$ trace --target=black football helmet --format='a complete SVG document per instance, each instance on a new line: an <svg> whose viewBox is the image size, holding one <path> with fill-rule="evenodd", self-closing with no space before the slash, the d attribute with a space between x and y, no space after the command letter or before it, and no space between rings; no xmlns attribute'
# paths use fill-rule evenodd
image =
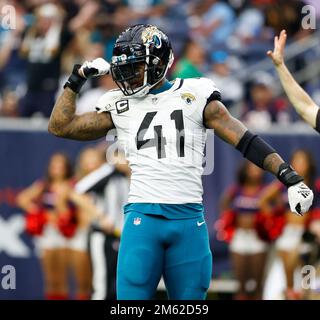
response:
<svg viewBox="0 0 320 320"><path fill-rule="evenodd" d="M130 27L120 34L114 46L111 67L111 73L114 80L124 95L128 96L139 94L139 96L143 96L164 78L174 59L171 44L167 36L154 25L141 24Z"/></svg>

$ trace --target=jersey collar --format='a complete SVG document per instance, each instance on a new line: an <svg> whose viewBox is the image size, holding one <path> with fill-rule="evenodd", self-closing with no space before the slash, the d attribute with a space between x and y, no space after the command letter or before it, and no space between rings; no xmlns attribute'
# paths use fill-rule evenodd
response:
<svg viewBox="0 0 320 320"><path fill-rule="evenodd" d="M156 89L153 89L148 93L153 94L158 94L168 90L172 88L173 84L174 83L172 83L167 80L166 80L162 86Z"/></svg>

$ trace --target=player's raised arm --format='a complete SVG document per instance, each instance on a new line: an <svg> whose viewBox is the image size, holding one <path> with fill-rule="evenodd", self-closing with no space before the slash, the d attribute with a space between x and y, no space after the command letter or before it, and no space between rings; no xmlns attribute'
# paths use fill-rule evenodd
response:
<svg viewBox="0 0 320 320"><path fill-rule="evenodd" d="M273 148L257 135L252 133L238 120L234 118L220 101L214 100L207 105L204 111L204 124L209 128L214 129L216 134L225 141L235 147L249 160L261 168L274 174L284 185L288 187L288 197L291 211L300 214L307 212L311 205L313 200L313 193L303 182L303 178L296 173L279 155Z"/></svg>
<svg viewBox="0 0 320 320"><path fill-rule="evenodd" d="M287 35L285 30L282 30L279 37L277 35L274 40L274 49L272 52L271 50L267 52L268 56L272 59L280 79L283 87L289 99L296 110L304 120L308 123L320 133L320 117L319 108L316 104L311 98L302 88L295 80L290 72L287 68L284 61L284 53Z"/></svg>
<svg viewBox="0 0 320 320"><path fill-rule="evenodd" d="M80 115L75 115L76 107L76 101L77 95L88 77L93 76L98 76L106 74L109 72L110 65L100 57L91 62L85 62L82 66L78 65L75 65L72 73L64 87L64 91L57 100L53 109L49 122L48 131L56 136L78 140L94 140L102 137L106 135L107 131L113 127L113 123L110 114L107 112L102 113L90 112Z"/></svg>

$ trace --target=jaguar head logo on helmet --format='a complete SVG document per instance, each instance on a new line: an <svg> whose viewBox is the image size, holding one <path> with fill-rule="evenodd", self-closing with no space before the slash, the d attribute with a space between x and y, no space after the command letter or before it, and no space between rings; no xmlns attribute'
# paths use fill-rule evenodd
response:
<svg viewBox="0 0 320 320"><path fill-rule="evenodd" d="M174 59L171 44L166 34L155 26L151 25L146 25L140 24L126 29L118 38L114 46L111 67L111 72L113 79L125 96L129 96L133 95L138 96L145 96L149 91L163 80Z"/></svg>

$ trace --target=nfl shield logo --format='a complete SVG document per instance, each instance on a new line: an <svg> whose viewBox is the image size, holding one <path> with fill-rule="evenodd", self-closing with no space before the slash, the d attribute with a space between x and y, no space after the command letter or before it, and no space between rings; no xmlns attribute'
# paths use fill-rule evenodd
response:
<svg viewBox="0 0 320 320"><path fill-rule="evenodd" d="M133 221L134 225L136 225L136 226L141 224L141 218L140 217L136 217L135 219L134 217L134 223Z"/></svg>

